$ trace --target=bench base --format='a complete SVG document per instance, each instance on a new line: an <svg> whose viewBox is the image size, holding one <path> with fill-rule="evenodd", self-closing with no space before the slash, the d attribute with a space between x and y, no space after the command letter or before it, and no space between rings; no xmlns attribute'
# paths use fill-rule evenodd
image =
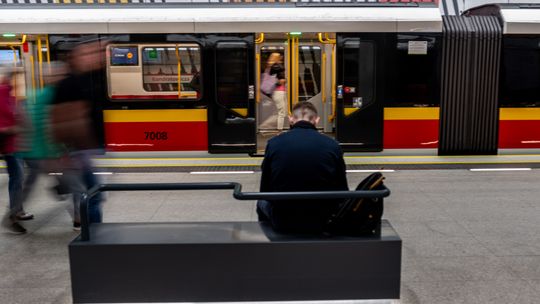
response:
<svg viewBox="0 0 540 304"><path fill-rule="evenodd" d="M310 236L277 234L263 224L253 222L199 223L178 223L94 224L90 227L92 239L86 242L75 239L69 246L73 303L209 302L280 301L352 300L371 299L400 299L401 240L387 221L382 221L381 237L341 237L323 238Z"/></svg>

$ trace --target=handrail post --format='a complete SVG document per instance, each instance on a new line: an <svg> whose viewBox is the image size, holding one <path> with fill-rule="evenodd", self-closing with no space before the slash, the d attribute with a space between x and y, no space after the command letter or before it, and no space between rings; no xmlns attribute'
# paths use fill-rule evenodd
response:
<svg viewBox="0 0 540 304"><path fill-rule="evenodd" d="M181 59L179 51L179 46L177 43L175 46L175 53L177 60L177 71L178 93L178 99L181 99Z"/></svg>
<svg viewBox="0 0 540 304"><path fill-rule="evenodd" d="M90 197L90 195L86 192L85 192L81 194L80 205L81 229L81 240L84 241L88 241L90 240L90 236L89 225L90 225L88 215L88 204Z"/></svg>

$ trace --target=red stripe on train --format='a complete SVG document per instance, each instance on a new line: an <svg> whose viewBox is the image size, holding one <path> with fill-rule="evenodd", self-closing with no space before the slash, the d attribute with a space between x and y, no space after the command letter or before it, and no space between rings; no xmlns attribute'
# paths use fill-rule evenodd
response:
<svg viewBox="0 0 540 304"><path fill-rule="evenodd" d="M540 148L540 120L501 120L499 123L499 148Z"/></svg>
<svg viewBox="0 0 540 304"><path fill-rule="evenodd" d="M208 133L207 122L110 122L105 124L105 133L108 151L196 151L208 149Z"/></svg>
<svg viewBox="0 0 540 304"><path fill-rule="evenodd" d="M409 148L438 148L439 130L439 120L384 120L384 128L383 147L386 149Z"/></svg>

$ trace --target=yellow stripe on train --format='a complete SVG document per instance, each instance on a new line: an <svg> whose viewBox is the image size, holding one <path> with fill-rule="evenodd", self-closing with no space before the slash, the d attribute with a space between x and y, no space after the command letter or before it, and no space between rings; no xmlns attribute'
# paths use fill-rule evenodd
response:
<svg viewBox="0 0 540 304"><path fill-rule="evenodd" d="M540 120L540 108L500 108L500 120Z"/></svg>
<svg viewBox="0 0 540 304"><path fill-rule="evenodd" d="M107 122L179 122L207 122L207 109L153 109L151 110L104 110L104 121Z"/></svg>
<svg viewBox="0 0 540 304"><path fill-rule="evenodd" d="M387 120L439 120L439 107L392 107L390 108L384 108L384 119Z"/></svg>

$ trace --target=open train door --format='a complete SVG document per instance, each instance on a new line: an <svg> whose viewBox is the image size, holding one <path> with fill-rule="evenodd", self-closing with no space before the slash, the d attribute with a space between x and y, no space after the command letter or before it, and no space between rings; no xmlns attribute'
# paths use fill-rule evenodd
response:
<svg viewBox="0 0 540 304"><path fill-rule="evenodd" d="M208 109L208 152L213 153L256 153L256 136L254 70L254 35L250 34L243 36L212 36L207 40L212 47L212 54L204 66L215 73L213 79L207 83L211 84L212 90L207 91L214 96L209 98Z"/></svg>
<svg viewBox="0 0 540 304"><path fill-rule="evenodd" d="M383 50L384 37L379 34L337 34L337 46L336 71L337 77L336 88L336 140L340 142L343 150L348 152L363 151L383 151L383 124L384 120L383 95L383 68L378 55L378 50Z"/></svg>

